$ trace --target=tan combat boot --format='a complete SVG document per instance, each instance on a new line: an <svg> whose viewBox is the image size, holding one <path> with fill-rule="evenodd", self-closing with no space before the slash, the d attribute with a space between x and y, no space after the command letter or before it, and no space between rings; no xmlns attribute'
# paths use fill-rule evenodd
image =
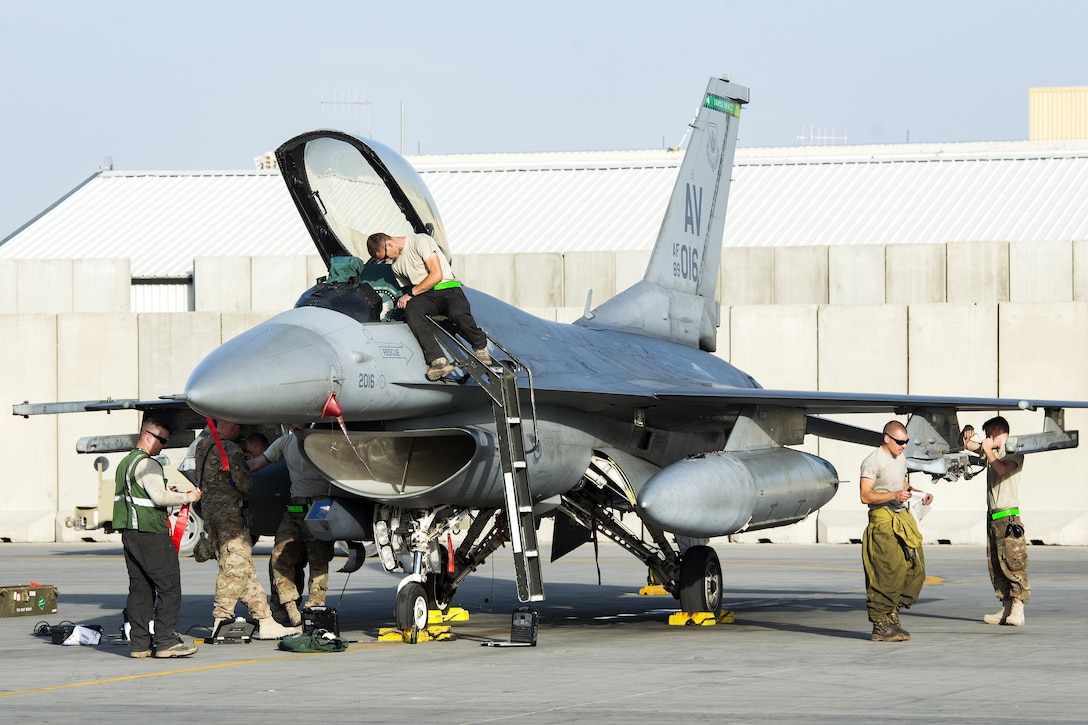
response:
<svg viewBox="0 0 1088 725"><path fill-rule="evenodd" d="M898 609L892 611L889 615L890 620L893 626L905 636L904 641L910 640L910 633L908 632L901 626Z"/></svg>
<svg viewBox="0 0 1088 725"><path fill-rule="evenodd" d="M446 357L440 357L432 361L426 373L427 380L437 381L443 378L455 370L455 366L450 364Z"/></svg>
<svg viewBox="0 0 1088 725"><path fill-rule="evenodd" d="M192 655L196 653L198 649L195 645L186 643L179 638L178 642L166 648L155 649L153 656L155 658L167 658L184 657Z"/></svg>
<svg viewBox="0 0 1088 725"><path fill-rule="evenodd" d="M986 624L995 625L1005 624L1012 605L1012 599L1002 599L1002 608L996 613L984 615L983 620Z"/></svg>
<svg viewBox="0 0 1088 725"><path fill-rule="evenodd" d="M290 601L283 605L289 620L290 626L301 626L302 622L301 614L295 601Z"/></svg>
<svg viewBox="0 0 1088 725"><path fill-rule="evenodd" d="M286 636L299 633L302 627L286 627L281 625L270 616L265 618L258 620L258 626L257 639L264 640L280 639Z"/></svg>
<svg viewBox="0 0 1088 725"><path fill-rule="evenodd" d="M1023 626L1025 622L1024 606L1023 601L1014 597L1011 601L1011 607L1005 620L1004 624L1012 626Z"/></svg>
<svg viewBox="0 0 1088 725"><path fill-rule="evenodd" d="M880 619L873 623L873 630L871 636L871 641L877 641L898 642L907 640L910 636L894 625L890 614L885 614Z"/></svg>

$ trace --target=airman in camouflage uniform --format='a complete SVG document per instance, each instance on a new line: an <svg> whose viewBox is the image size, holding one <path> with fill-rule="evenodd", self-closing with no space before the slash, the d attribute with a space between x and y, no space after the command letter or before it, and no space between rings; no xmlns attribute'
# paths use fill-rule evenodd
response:
<svg viewBox="0 0 1088 725"><path fill-rule="evenodd" d="M1025 622L1024 605L1030 600L1031 590L1027 574L1028 557L1026 536L1019 510L1018 485L1024 462L1024 454L1006 452L1005 445L1009 437L1009 423L1003 416L997 416L985 422L983 426L985 437L980 446L987 465L987 532L988 564L995 595L1003 604L997 613L983 615L983 621L988 624L1023 626Z"/></svg>
<svg viewBox="0 0 1088 725"><path fill-rule="evenodd" d="M235 441L241 430L237 423L217 420L217 427L230 470L224 470L221 456L213 437L208 430L196 447L195 456L198 481L203 493L202 514L218 553L218 573L213 607L214 631L222 620L234 620L236 603L241 600L260 625L259 638L274 639L296 631L282 626L273 620L265 592L258 579L252 559L252 540L243 513L252 484L245 453Z"/></svg>
<svg viewBox="0 0 1088 725"><path fill-rule="evenodd" d="M309 564L310 570L306 607L325 607L329 575L329 566L334 554L334 543L316 539L305 522L306 511L296 512L288 510L284 515L276 534L272 557L274 564L272 568L273 585L278 593L280 602L284 604L292 621L296 621L297 601L301 596L296 584L295 573L300 565ZM308 511L308 504L296 504L292 503L293 509L301 506Z"/></svg>
<svg viewBox="0 0 1088 725"><path fill-rule="evenodd" d="M260 455L246 462L250 470L257 471L271 463L285 460L291 479L291 498L275 536L275 543L271 557L272 581L278 600L284 607L289 622L294 625L302 623L297 601L301 595L295 581L299 567L304 561L308 563L310 570L306 607L325 606L329 575L329 565L334 555L334 543L316 539L304 520L313 502L328 495L332 485L302 454L297 433L304 426L300 423L291 423L289 433L278 438Z"/></svg>

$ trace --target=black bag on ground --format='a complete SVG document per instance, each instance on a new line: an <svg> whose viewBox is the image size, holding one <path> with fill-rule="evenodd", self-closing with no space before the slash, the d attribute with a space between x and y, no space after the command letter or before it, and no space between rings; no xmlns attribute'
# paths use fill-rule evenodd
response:
<svg viewBox="0 0 1088 725"><path fill-rule="evenodd" d="M278 646L280 650L295 652L337 652L346 650L349 646L345 641L327 631L319 629L309 633L302 633L289 635L280 640Z"/></svg>

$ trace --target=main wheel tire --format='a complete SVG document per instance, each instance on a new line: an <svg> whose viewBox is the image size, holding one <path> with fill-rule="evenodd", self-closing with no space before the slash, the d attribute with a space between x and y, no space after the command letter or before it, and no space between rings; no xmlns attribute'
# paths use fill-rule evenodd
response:
<svg viewBox="0 0 1088 725"><path fill-rule="evenodd" d="M452 585L452 575L446 573L449 554L445 545L439 544L437 548L440 565L437 571L430 572L425 579L424 586L427 596L429 608L438 610L444 613L448 610L456 589Z"/></svg>
<svg viewBox="0 0 1088 725"><path fill-rule="evenodd" d="M681 561L679 587L681 609L686 612L709 612L720 613L722 605L722 574L719 560L714 550L708 546L698 545L690 548L685 552Z"/></svg>
<svg viewBox="0 0 1088 725"><path fill-rule="evenodd" d="M395 614L398 629L404 630L420 630L426 628L428 620L428 608L427 595L423 585L415 581L411 581L404 585L398 593L396 601Z"/></svg>

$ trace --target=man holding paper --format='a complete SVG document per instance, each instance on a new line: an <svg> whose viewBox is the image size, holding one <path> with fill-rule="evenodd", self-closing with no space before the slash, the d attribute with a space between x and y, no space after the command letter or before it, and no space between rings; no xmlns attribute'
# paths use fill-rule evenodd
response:
<svg viewBox="0 0 1088 725"><path fill-rule="evenodd" d="M905 452L909 439L905 426L897 420L891 420L883 427L883 443L862 461L860 476L860 498L869 508L869 522L862 539L862 555L866 586L868 616L873 625L871 640L896 642L910 640L910 634L900 626L898 609L910 607L918 598L925 579L925 566L921 537L915 518L906 508L913 492L908 480ZM923 505L929 505L934 497L926 492L922 500Z"/></svg>

